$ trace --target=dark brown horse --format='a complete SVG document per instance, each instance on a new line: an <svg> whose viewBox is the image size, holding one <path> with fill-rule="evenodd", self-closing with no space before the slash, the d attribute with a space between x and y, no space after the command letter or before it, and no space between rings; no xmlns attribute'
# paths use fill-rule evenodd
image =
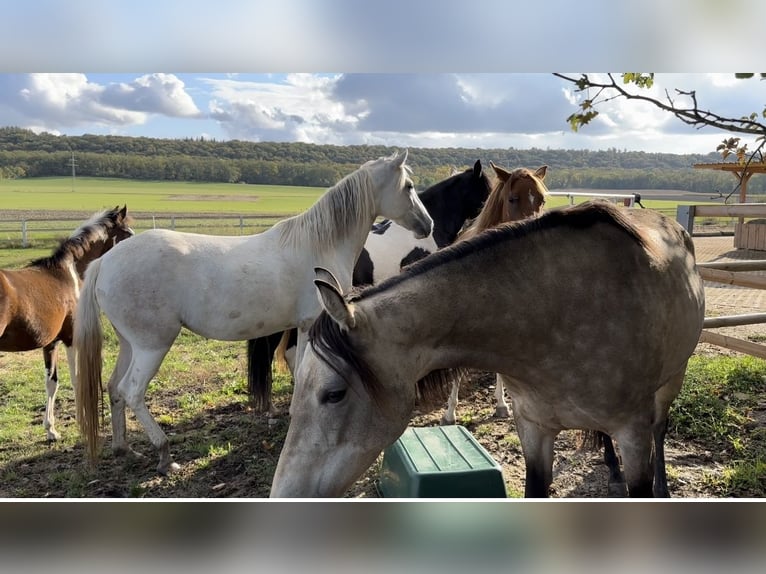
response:
<svg viewBox="0 0 766 574"><path fill-rule="evenodd" d="M118 242L134 234L129 225L126 205L121 210L119 206L95 215L76 230L68 239L62 240L59 246L50 256L33 261L24 268L0 270L0 351L20 352L43 348L47 400L43 423L49 441L57 440L60 436L54 427L53 407L58 386L57 353L58 342L63 342L66 347L72 385L76 385L74 353L71 349L73 332L73 318L83 276L87 265L107 251Z"/></svg>

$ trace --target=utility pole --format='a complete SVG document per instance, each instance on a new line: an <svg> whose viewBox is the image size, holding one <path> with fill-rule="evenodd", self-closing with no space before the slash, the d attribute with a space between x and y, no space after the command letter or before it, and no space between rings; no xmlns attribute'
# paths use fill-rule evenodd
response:
<svg viewBox="0 0 766 574"><path fill-rule="evenodd" d="M76 159L75 159L73 150L71 150L71 158L69 163L70 163L72 171L72 192L76 191L75 190L75 169L77 164Z"/></svg>

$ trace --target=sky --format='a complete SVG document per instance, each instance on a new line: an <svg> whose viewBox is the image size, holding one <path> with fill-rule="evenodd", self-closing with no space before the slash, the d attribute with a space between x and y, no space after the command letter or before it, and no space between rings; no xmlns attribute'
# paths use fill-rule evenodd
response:
<svg viewBox="0 0 766 574"><path fill-rule="evenodd" d="M67 0L30 0L3 4L4 31L0 38L0 126L16 126L63 135L106 134L168 138L205 138L333 144L379 144L400 147L623 149L652 152L708 153L728 134L710 129L698 130L649 105L617 99L600 108L601 116L574 134L565 119L577 109L572 86L551 73L569 70L597 72L643 69L658 72L650 95L662 98L676 90L696 91L700 107L734 117L762 111L766 105L766 81L734 79L734 72L758 68L766 43L759 24L766 20L766 3L756 0L645 0L641 3L606 0L538 0L532 4L494 0L385 0L361 3L356 0L162 0Z"/></svg>
<svg viewBox="0 0 766 574"><path fill-rule="evenodd" d="M104 134L169 138L294 142L341 145L370 144L404 147L619 149L673 153L708 153L727 135L717 130L691 128L655 106L620 99L608 102L594 122L573 133L565 119L576 110L574 86L550 73L342 73L330 74L302 73L272 74L147 72L112 74L54 73L0 74L0 125L22 127L61 135ZM662 99L668 89L697 90L699 105L735 117L763 109L766 99L766 83L756 78L738 81L732 73L698 74L657 74L650 94Z"/></svg>

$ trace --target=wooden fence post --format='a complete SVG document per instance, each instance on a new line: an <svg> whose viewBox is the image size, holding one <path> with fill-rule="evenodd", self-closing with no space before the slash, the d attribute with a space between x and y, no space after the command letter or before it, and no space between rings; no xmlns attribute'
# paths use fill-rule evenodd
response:
<svg viewBox="0 0 766 574"><path fill-rule="evenodd" d="M26 220L22 220L22 230L21 228L22 236L22 247L25 248L28 246L27 237L27 222Z"/></svg>
<svg viewBox="0 0 766 574"><path fill-rule="evenodd" d="M695 213L695 205L678 205L676 219L686 230L690 235L693 233L693 229Z"/></svg>

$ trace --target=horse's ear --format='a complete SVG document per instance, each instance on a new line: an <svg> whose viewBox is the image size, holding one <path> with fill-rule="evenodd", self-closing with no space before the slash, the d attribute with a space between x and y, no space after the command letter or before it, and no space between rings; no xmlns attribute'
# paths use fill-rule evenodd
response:
<svg viewBox="0 0 766 574"><path fill-rule="evenodd" d="M123 205L125 206L119 211L119 214L120 218L124 220L127 216L127 205Z"/></svg>
<svg viewBox="0 0 766 574"><path fill-rule="evenodd" d="M408 156L408 149L405 149L403 153L401 156L397 154L394 160L396 167L401 167L405 162Z"/></svg>
<svg viewBox="0 0 766 574"><path fill-rule="evenodd" d="M325 268L317 266L314 270L316 276L315 278L326 282L334 287L338 292L342 293L342 289L339 282L334 274L329 270Z"/></svg>
<svg viewBox="0 0 766 574"><path fill-rule="evenodd" d="M509 179L510 175L509 171L501 167L496 165L490 161L490 165L493 169L498 177L505 181Z"/></svg>
<svg viewBox="0 0 766 574"><path fill-rule="evenodd" d="M474 165L473 169L473 173L474 177L480 177L482 172L482 167L481 163L479 159L478 158Z"/></svg>
<svg viewBox="0 0 766 574"><path fill-rule="evenodd" d="M540 178L540 179L544 179L547 172L548 165L543 165L534 172L534 175Z"/></svg>
<svg viewBox="0 0 766 574"><path fill-rule="evenodd" d="M322 279L316 278L314 283L318 291L320 301L324 309L330 316L340 327L342 331L346 332L355 327L355 321L351 310L338 289L333 285Z"/></svg>

